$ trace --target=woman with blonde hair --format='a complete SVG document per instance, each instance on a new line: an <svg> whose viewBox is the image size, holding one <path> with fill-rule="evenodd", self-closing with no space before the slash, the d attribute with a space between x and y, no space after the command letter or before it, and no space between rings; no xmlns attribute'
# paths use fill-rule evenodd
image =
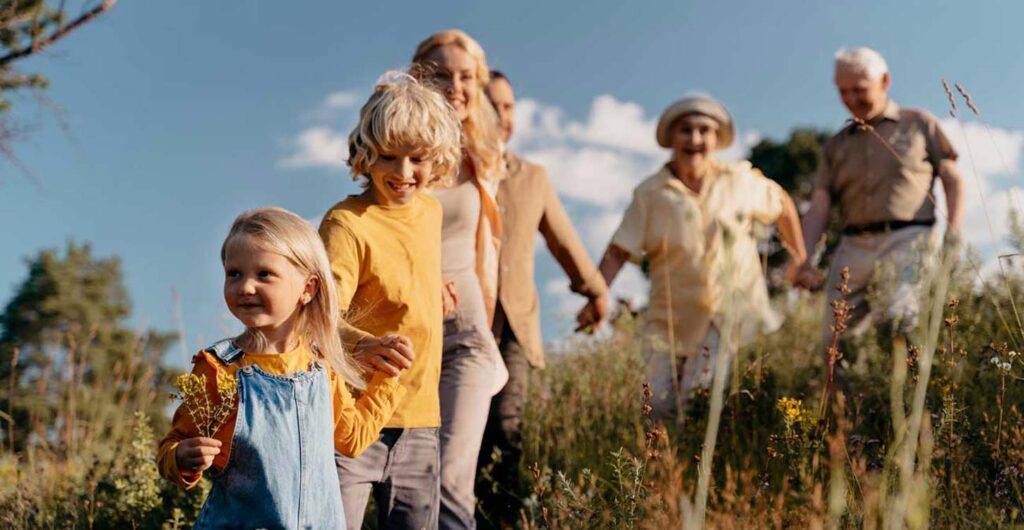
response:
<svg viewBox="0 0 1024 530"><path fill-rule="evenodd" d="M506 382L507 372L491 330L497 298L497 258L501 224L495 198L498 183L506 175L498 117L484 93L490 74L483 48L463 31L453 29L436 33L419 44L413 57L414 72L422 78L429 79L441 89L462 126L463 161L457 178L449 185L437 186L432 192L441 202L444 213L442 233L442 268L445 279L446 308L440 389L441 411L441 495L439 524L441 528L475 528L475 502L474 489L477 458L488 416L490 400Z"/></svg>

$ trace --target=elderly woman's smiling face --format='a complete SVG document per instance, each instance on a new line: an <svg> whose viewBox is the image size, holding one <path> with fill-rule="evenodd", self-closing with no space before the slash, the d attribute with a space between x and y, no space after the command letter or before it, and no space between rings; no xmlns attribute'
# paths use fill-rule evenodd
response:
<svg viewBox="0 0 1024 530"><path fill-rule="evenodd" d="M678 162L695 167L703 164L717 148L719 123L706 115L693 113L682 116L675 121L671 127L670 134L670 144L674 159Z"/></svg>

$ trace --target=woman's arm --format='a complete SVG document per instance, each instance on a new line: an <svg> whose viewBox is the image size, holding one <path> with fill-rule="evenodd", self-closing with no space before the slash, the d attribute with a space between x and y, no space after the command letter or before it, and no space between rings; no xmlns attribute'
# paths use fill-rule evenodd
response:
<svg viewBox="0 0 1024 530"><path fill-rule="evenodd" d="M786 280L791 283L795 281L799 272L807 260L807 251L801 228L799 214L793 201L788 194L782 193L782 213L776 221L782 243L789 253L791 258L786 272Z"/></svg>

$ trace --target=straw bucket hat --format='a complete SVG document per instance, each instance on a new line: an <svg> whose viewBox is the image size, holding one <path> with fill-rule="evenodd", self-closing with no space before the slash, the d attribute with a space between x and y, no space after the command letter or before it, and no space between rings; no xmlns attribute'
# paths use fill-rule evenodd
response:
<svg viewBox="0 0 1024 530"><path fill-rule="evenodd" d="M718 101L708 96L698 95L683 98L675 102L665 109L659 119L656 132L657 143L663 147L671 147L671 133L670 128L677 119L688 114L700 114L712 118L719 124L717 148L724 149L732 145L735 135L733 118L726 108Z"/></svg>

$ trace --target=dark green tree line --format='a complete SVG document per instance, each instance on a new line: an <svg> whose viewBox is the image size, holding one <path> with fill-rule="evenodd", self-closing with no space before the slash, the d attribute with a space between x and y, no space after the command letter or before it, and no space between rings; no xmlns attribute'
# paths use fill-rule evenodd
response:
<svg viewBox="0 0 1024 530"><path fill-rule="evenodd" d="M94 258L89 246L69 243L63 255L54 250L44 250L28 261L28 274L0 315L0 379L4 386L0 407L5 416L2 424L3 446L18 452L38 446L61 452L74 452L79 445L112 433L95 432L99 425L119 425L117 421L102 421L120 416L127 418L136 410L141 410L153 418L163 418L166 398L158 388L167 378L162 362L164 352L175 339L173 334L150 330L132 330L127 323L132 307L122 281L120 263L117 258Z"/></svg>

